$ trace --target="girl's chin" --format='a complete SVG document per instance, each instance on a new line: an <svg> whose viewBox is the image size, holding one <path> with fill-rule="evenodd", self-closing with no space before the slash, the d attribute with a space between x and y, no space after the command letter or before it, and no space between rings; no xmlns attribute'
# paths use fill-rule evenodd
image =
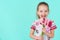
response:
<svg viewBox="0 0 60 40"><path fill-rule="evenodd" d="M42 18L47 18L45 17L39 17Z"/></svg>

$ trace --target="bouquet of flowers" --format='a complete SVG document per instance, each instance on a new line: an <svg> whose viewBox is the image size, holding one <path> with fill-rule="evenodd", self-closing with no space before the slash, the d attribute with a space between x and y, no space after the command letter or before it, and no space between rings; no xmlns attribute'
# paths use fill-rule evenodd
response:
<svg viewBox="0 0 60 40"><path fill-rule="evenodd" d="M53 21L46 18L42 18L38 20L37 20L33 23L31 28L34 30L36 30L35 36L36 35L37 36L41 36L39 35L43 36L45 34L42 32L42 28L46 28L46 31L49 32L50 32L50 30L56 29L56 26Z"/></svg>
<svg viewBox="0 0 60 40"><path fill-rule="evenodd" d="M46 31L49 32L51 30L57 29L56 28L56 26L53 21L46 18L43 18L43 20L42 24L43 28L46 28ZM43 31L41 35L43 36L44 35ZM46 26L47 26L48 27L46 27Z"/></svg>

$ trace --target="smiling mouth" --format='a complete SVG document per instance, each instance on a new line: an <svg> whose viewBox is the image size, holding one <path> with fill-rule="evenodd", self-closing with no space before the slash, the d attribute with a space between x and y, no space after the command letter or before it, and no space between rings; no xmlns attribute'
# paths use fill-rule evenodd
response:
<svg viewBox="0 0 60 40"><path fill-rule="evenodd" d="M41 17L46 17L46 15L41 15Z"/></svg>

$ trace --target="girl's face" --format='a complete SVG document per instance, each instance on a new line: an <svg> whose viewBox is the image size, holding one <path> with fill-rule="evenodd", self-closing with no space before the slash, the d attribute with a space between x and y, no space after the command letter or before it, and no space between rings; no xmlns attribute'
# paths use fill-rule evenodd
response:
<svg viewBox="0 0 60 40"><path fill-rule="evenodd" d="M37 14L40 18L45 17L48 15L49 9L48 11L48 6L43 4L41 5L40 5L38 9Z"/></svg>

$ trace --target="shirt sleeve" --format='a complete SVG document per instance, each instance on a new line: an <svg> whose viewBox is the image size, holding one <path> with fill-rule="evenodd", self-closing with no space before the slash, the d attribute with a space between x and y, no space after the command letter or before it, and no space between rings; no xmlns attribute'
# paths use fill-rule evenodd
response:
<svg viewBox="0 0 60 40"><path fill-rule="evenodd" d="M57 28L54 22L52 22L52 27L51 25L50 30L53 30Z"/></svg>
<svg viewBox="0 0 60 40"><path fill-rule="evenodd" d="M32 23L31 29L35 30L36 28L35 23L36 22Z"/></svg>

